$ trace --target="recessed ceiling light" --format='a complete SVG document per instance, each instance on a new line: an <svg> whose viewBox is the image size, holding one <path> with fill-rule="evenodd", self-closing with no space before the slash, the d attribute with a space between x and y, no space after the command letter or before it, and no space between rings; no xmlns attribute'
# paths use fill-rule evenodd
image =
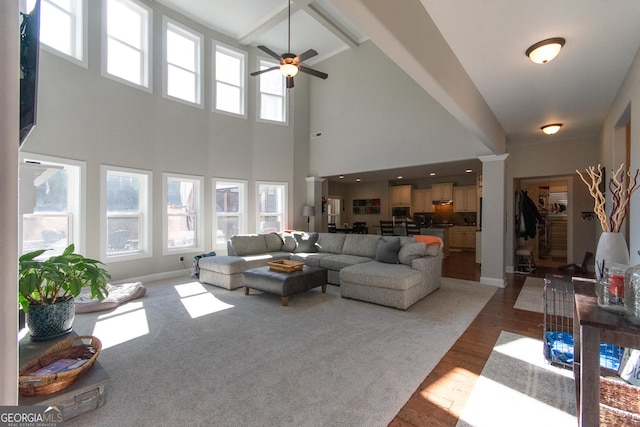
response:
<svg viewBox="0 0 640 427"><path fill-rule="evenodd" d="M556 57L565 43L565 39L563 38L557 37L544 40L534 44L526 50L526 54L534 63L541 64L547 63Z"/></svg>
<svg viewBox="0 0 640 427"><path fill-rule="evenodd" d="M361 179L360 178L356 178L356 182L361 182Z"/></svg>
<svg viewBox="0 0 640 427"><path fill-rule="evenodd" d="M470 170L469 168L464 171L467 173L472 173L473 172L471 168Z"/></svg>
<svg viewBox="0 0 640 427"><path fill-rule="evenodd" d="M398 178L396 179L403 179L403 176L401 175L396 177Z"/></svg>
<svg viewBox="0 0 640 427"><path fill-rule="evenodd" d="M554 123L552 124L548 124L541 127L541 129L545 134L549 135L553 135L557 133L560 129L562 127L562 123Z"/></svg>
<svg viewBox="0 0 640 427"><path fill-rule="evenodd" d="M430 176L434 176L437 174L434 172L430 172L429 174Z"/></svg>
<svg viewBox="0 0 640 427"><path fill-rule="evenodd" d="M340 175L339 178L340 179L344 179L344 175Z"/></svg>

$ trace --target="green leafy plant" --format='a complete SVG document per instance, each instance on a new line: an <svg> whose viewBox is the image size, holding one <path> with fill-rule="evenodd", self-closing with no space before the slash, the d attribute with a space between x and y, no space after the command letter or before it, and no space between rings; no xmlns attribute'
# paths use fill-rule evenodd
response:
<svg viewBox="0 0 640 427"><path fill-rule="evenodd" d="M99 261L87 258L74 252L74 245L70 244L61 255L53 256L43 261L35 260L47 250L39 250L24 254L19 259L19 301L24 311L28 313L28 308L31 304L48 305L54 304L59 301L69 300L79 295L82 288L89 287L91 291L91 297L101 301L108 295L107 282L112 276L102 267L103 263Z"/></svg>

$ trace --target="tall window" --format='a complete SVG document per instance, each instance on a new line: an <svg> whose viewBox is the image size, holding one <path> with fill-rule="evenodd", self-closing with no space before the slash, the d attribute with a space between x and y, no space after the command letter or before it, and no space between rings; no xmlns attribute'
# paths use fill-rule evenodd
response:
<svg viewBox="0 0 640 427"><path fill-rule="evenodd" d="M260 88L259 99L259 118L262 120L286 123L286 97L285 80L280 72L268 72L259 75L259 84ZM279 65L272 61L260 60L260 70L262 70Z"/></svg>
<svg viewBox="0 0 640 427"><path fill-rule="evenodd" d="M86 5L85 0L41 0L40 41L45 45L51 48L53 52L61 56L78 62L86 66ZM27 5L27 11L32 10L37 0L28 0Z"/></svg>
<svg viewBox="0 0 640 427"><path fill-rule="evenodd" d="M267 233L281 231L287 228L286 208L287 204L287 183L265 182L257 182L257 201L258 217L257 230L261 233Z"/></svg>
<svg viewBox="0 0 640 427"><path fill-rule="evenodd" d="M103 58L103 74L120 79L146 89L150 89L150 69L151 43L150 39L152 10L135 0L104 0L103 14L105 22L103 26L106 30L103 34L103 56L106 52L106 58Z"/></svg>
<svg viewBox="0 0 640 427"><path fill-rule="evenodd" d="M215 75L215 109L219 111L245 116L245 100L246 74L245 70L246 58L246 53L241 52L221 45L215 42L215 61L214 65Z"/></svg>
<svg viewBox="0 0 640 427"><path fill-rule="evenodd" d="M165 95L202 106L202 54L203 36L191 31L163 16L165 39Z"/></svg>
<svg viewBox="0 0 640 427"><path fill-rule="evenodd" d="M147 257L151 256L151 172L131 169L127 169L101 165L102 183L101 188L103 192L103 225L102 254L105 259L120 260Z"/></svg>
<svg viewBox="0 0 640 427"><path fill-rule="evenodd" d="M84 177L86 166L84 162L25 153L21 153L19 199L19 209L21 217L21 251L24 253L40 249L48 249L44 257L60 254L68 244L73 243L77 252L84 252L84 214L85 181Z"/></svg>
<svg viewBox="0 0 640 427"><path fill-rule="evenodd" d="M241 180L217 179L213 178L214 198L214 204L213 245L217 248L226 248L226 242L232 235L247 233L247 217L246 213L247 199L247 181Z"/></svg>
<svg viewBox="0 0 640 427"><path fill-rule="evenodd" d="M164 223L164 254L202 250L204 246L202 242L202 222L201 205L203 197L203 178L191 176L163 173L164 189L163 193L165 210Z"/></svg>

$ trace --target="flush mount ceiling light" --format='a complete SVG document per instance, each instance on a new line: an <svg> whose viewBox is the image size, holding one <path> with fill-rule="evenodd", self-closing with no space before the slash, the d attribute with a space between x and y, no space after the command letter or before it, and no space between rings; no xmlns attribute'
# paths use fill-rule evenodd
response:
<svg viewBox="0 0 640 427"><path fill-rule="evenodd" d="M565 43L565 38L555 37L557 38L552 38L541 41L531 46L526 50L526 54L534 63L541 64L547 63L556 57Z"/></svg>
<svg viewBox="0 0 640 427"><path fill-rule="evenodd" d="M560 129L562 127L562 123L555 123L551 124L548 124L544 126L541 127L541 129L545 134L549 135L553 135L557 133Z"/></svg>

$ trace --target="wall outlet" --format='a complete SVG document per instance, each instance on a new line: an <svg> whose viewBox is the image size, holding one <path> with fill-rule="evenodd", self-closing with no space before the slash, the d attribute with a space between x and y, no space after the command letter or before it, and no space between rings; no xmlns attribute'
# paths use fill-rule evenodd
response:
<svg viewBox="0 0 640 427"><path fill-rule="evenodd" d="M184 260L184 256L180 256L179 258L179 262L183 262Z"/></svg>

